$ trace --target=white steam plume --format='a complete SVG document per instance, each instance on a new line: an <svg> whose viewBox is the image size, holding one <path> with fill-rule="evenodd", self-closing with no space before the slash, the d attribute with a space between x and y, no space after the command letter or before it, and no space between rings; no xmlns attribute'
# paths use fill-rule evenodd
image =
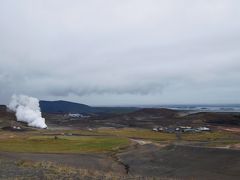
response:
<svg viewBox="0 0 240 180"><path fill-rule="evenodd" d="M13 95L11 98L11 100L8 106L8 108L16 113L17 122L18 121L20 121L28 123L28 127L29 126L40 128L47 128L47 126L45 123L45 119L43 118L42 117L39 105L39 100L36 98L23 95Z"/></svg>

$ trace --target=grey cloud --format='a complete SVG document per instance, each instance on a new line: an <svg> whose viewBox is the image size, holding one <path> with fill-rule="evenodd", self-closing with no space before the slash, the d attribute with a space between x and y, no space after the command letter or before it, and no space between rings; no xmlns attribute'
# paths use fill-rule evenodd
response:
<svg viewBox="0 0 240 180"><path fill-rule="evenodd" d="M157 83L145 83L141 84L135 83L136 84L125 85L113 87L108 86L106 87L95 86L91 87L86 86L82 87L79 88L78 86L74 87L71 87L71 85L68 86L64 88L65 87L62 87L58 89L56 88L48 89L47 92L54 96L64 96L68 95L73 94L80 96L95 94L116 94L114 95L123 94L143 95L155 93L161 93L164 89L166 85L165 84Z"/></svg>
<svg viewBox="0 0 240 180"><path fill-rule="evenodd" d="M0 1L0 103L7 103L12 93L21 93L45 99L63 99L101 105L121 104L196 103L240 103L238 96L240 76L239 70L240 66L240 23L239 19L240 15L240 2L236 0L205 0L201 1L183 0L171 0L167 1L159 0L134 0L114 1L104 0L100 2L96 0L85 1L69 0L71 1L57 0L50 1L44 0L34 1L28 0L18 1Z"/></svg>

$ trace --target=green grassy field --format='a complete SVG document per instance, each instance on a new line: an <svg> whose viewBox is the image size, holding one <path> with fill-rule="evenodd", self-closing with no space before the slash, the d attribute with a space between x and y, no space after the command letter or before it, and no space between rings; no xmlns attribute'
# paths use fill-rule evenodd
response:
<svg viewBox="0 0 240 180"><path fill-rule="evenodd" d="M168 133L154 132L150 130L144 129L125 128L121 129L101 128L92 131L84 130L45 130L29 131L22 133L13 132L5 131L0 131L0 151L15 152L27 152L50 153L84 153L91 152L95 153L108 152L112 152L117 150L128 146L131 142L130 138L137 139L150 140L150 141L162 143L171 143L176 141L176 134L172 133ZM240 136L232 133L220 131L216 131L214 132L192 133L187 133L181 134L181 140L191 142L207 142L211 146L218 146L232 144L236 144L240 143Z"/></svg>
<svg viewBox="0 0 240 180"><path fill-rule="evenodd" d="M58 136L56 140L54 136L34 136L27 138L14 138L4 139L0 140L0 151L15 152L28 152L51 153L73 153L96 152L106 152L113 151L128 145L129 144L129 140L125 138L107 137L108 138L100 137L80 137L74 136L68 137L62 136Z"/></svg>
<svg viewBox="0 0 240 180"><path fill-rule="evenodd" d="M27 152L50 153L68 153L107 152L112 152L127 146L131 143L129 138L137 138L150 140L157 141L173 141L176 139L175 134L161 133L157 133L150 130L125 128L123 129L110 129L99 129L91 131L85 130L65 130L61 131L57 130L41 130L21 133L2 131L0 131L0 151L15 152Z"/></svg>

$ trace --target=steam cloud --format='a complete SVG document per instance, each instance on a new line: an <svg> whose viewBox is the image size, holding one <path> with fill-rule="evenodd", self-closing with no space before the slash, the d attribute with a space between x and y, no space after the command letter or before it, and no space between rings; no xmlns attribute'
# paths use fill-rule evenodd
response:
<svg viewBox="0 0 240 180"><path fill-rule="evenodd" d="M47 126L45 123L45 119L43 118L42 117L39 105L39 100L36 98L23 95L13 95L11 98L11 100L8 106L9 109L15 112L17 120L18 121L26 122L28 125L29 126L40 128L47 128Z"/></svg>

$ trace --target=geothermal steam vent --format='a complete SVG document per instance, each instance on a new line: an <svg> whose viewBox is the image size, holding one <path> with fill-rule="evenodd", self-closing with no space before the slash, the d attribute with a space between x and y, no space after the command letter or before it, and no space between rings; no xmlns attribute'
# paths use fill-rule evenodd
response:
<svg viewBox="0 0 240 180"><path fill-rule="evenodd" d="M17 121L26 122L28 125L29 126L40 128L47 128L47 126L45 123L45 119L43 118L42 117L39 105L39 100L36 98L31 97L23 95L13 95L9 104L8 107L10 110L14 111L17 119Z"/></svg>

